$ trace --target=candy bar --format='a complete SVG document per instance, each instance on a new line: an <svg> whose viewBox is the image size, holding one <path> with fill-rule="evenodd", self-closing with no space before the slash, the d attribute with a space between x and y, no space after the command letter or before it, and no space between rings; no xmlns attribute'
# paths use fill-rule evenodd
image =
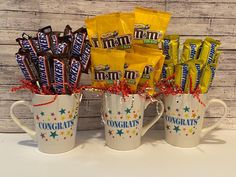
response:
<svg viewBox="0 0 236 177"><path fill-rule="evenodd" d="M48 27L45 27L39 30L39 32L37 34L38 41L39 43L40 51L44 53L45 52L50 50L51 49L50 40L50 35L52 31L51 26L46 26Z"/></svg>
<svg viewBox="0 0 236 177"><path fill-rule="evenodd" d="M80 77L82 69L80 62L77 59L73 58L72 57L70 68L69 80L69 84L74 88L78 87L79 81L80 81Z"/></svg>
<svg viewBox="0 0 236 177"><path fill-rule="evenodd" d="M209 64L211 65L206 65L202 72L201 79L200 78L200 83L199 88L200 86L201 93L207 93L211 85L215 75L215 69L216 69L214 64Z"/></svg>
<svg viewBox="0 0 236 177"><path fill-rule="evenodd" d="M189 60L193 60L194 58L194 60L198 59L200 51L200 49L202 44L202 40L198 39L187 39L184 43L182 55L181 60L182 63Z"/></svg>
<svg viewBox="0 0 236 177"><path fill-rule="evenodd" d="M33 44L32 40L30 39L17 38L16 40L22 48L23 49L27 51L29 51L30 56L33 61L33 62L37 68L38 65L38 62L37 51Z"/></svg>
<svg viewBox="0 0 236 177"><path fill-rule="evenodd" d="M16 60L23 74L25 79L29 81L36 81L38 77L37 74L36 69L35 69L33 64L32 63L30 57L25 54L24 53L19 51L20 52L16 53Z"/></svg>
<svg viewBox="0 0 236 177"><path fill-rule="evenodd" d="M191 91L195 91L198 87L200 82L201 72L203 64L199 62L198 62L195 60L191 60L187 62L188 66L189 66L189 70L188 74L187 81L185 88L186 93L187 92ZM190 84L191 82L191 86Z"/></svg>
<svg viewBox="0 0 236 177"><path fill-rule="evenodd" d="M169 64L164 64L162 70L162 78L165 79L169 77L174 74L174 66L171 64L167 65Z"/></svg>
<svg viewBox="0 0 236 177"><path fill-rule="evenodd" d="M64 36L68 38L68 40L72 41L73 39L73 37L72 28L68 25L67 24L64 30Z"/></svg>
<svg viewBox="0 0 236 177"><path fill-rule="evenodd" d="M40 56L38 57L39 61L39 68L40 78L40 82L42 86L50 86L51 84L50 76L50 72L48 56L44 55L45 56Z"/></svg>
<svg viewBox="0 0 236 177"><path fill-rule="evenodd" d="M86 41L81 55L80 59L82 66L82 68L85 73L89 70L88 69L90 63L90 59L91 47L88 41Z"/></svg>
<svg viewBox="0 0 236 177"><path fill-rule="evenodd" d="M189 68L187 64L179 64L175 65L175 84L181 88L183 92L185 89L185 87L187 82L187 78L189 70Z"/></svg>
<svg viewBox="0 0 236 177"><path fill-rule="evenodd" d="M165 55L165 59L167 60L171 60L174 65L177 65L175 64L179 63L179 35L166 35L163 40L162 44L163 54Z"/></svg>
<svg viewBox="0 0 236 177"><path fill-rule="evenodd" d="M53 60L54 62L54 88L56 92L56 93L61 94L66 92L66 85L65 87L66 81L66 66L64 62L64 61L57 59L54 58Z"/></svg>
<svg viewBox="0 0 236 177"><path fill-rule="evenodd" d="M212 38L207 37L204 41L203 44L202 49L200 54L199 59L200 60L204 62L204 64L208 64L212 63L215 57L216 53L217 50L221 43L220 42L220 41L212 39Z"/></svg>
<svg viewBox="0 0 236 177"><path fill-rule="evenodd" d="M79 57L81 55L83 47L86 37L86 29L82 28L78 30L74 33L74 37L72 45L71 54L71 55L75 57Z"/></svg>

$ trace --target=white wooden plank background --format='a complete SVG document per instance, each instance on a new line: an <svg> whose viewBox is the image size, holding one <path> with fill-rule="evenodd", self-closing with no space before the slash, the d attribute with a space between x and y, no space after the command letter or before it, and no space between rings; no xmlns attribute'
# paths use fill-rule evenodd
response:
<svg viewBox="0 0 236 177"><path fill-rule="evenodd" d="M209 98L218 98L224 100L229 107L227 118L222 124L221 128L236 129L236 123L236 53L236 0L176 0L113 0L103 1L105 0L72 0L68 1L64 0L0 0L0 132L21 132L21 129L16 126L9 116L9 107L15 101L23 99L26 100L31 100L31 93L24 91L12 93L8 90L13 86L17 86L19 80L22 76L16 64L14 54L17 50L18 46L16 45L15 38L19 37L23 31L33 35L39 27L40 28L50 24L53 28L53 30L62 31L66 24L70 24L74 30L83 25L86 17L98 14L116 11L125 11L130 10L137 6L151 7L173 13L168 30L169 33L177 33L181 35L181 43L187 38L205 38L205 36L211 36L222 41L222 45L220 49L222 53L220 64L213 85L208 94ZM101 103L98 96L86 93L80 108L79 130L98 129L102 127L100 115L100 107ZM217 105L207 110L205 125L211 124L216 121L221 114L222 108ZM33 126L32 115L26 108L19 107L17 112L22 121L31 127ZM145 121L150 120L155 113L154 104L145 111ZM89 84L89 75L83 75L82 84ZM153 128L162 128L163 121L161 121Z"/></svg>

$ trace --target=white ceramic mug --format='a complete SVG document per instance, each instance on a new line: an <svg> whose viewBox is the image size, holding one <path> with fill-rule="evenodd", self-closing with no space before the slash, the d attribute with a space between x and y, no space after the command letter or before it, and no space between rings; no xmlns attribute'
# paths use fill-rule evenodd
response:
<svg viewBox="0 0 236 177"><path fill-rule="evenodd" d="M17 101L13 103L10 109L10 114L15 123L20 127L34 139L37 143L38 147L41 152L53 154L58 153L62 153L70 150L74 148L76 141L76 135L78 115L79 103L82 97L82 94L62 95L46 95L34 94L32 98L32 102L26 101ZM14 108L18 105L24 105L30 108L34 116L35 131L23 125L14 113Z"/></svg>
<svg viewBox="0 0 236 177"><path fill-rule="evenodd" d="M194 147L198 145L200 141L200 138L204 136L210 131L217 127L225 118L227 114L227 107L225 103L221 100L217 99L211 99L207 103L206 94L200 94L199 96L201 104L198 99L191 94L178 94L176 95L169 95L164 97L164 101L165 111L164 115L165 137L166 141L170 144L175 146L182 147ZM202 128L203 124L204 116L205 112L209 105L214 103L220 103L224 108L224 112L222 117L214 124L206 128Z"/></svg>
<svg viewBox="0 0 236 177"><path fill-rule="evenodd" d="M125 151L123 150L131 150L136 148L140 146L141 142L141 138L147 131L149 129L160 119L164 111L164 106L161 100L155 100L157 103L157 109L160 104L160 110L157 110L158 114L150 123L143 127L143 117L144 111L147 107L153 101L137 94L131 94L127 97L123 97L120 95L115 94L111 94L105 93L103 100L102 117L105 127L105 137L106 145L113 149Z"/></svg>

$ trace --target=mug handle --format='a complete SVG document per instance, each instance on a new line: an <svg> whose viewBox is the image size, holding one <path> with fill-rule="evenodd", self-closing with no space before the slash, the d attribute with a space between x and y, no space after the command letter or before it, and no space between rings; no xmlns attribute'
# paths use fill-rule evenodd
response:
<svg viewBox="0 0 236 177"><path fill-rule="evenodd" d="M209 132L215 128L218 127L221 122L226 118L227 112L228 107L227 106L222 100L218 99L212 99L207 103L206 108L206 109L208 108L210 104L217 103L221 103L219 104L223 105L224 109L224 113L222 117L215 123L209 127L203 128L201 132L201 136L203 137L204 136Z"/></svg>
<svg viewBox="0 0 236 177"><path fill-rule="evenodd" d="M10 108L10 115L11 117L18 126L23 129L26 133L30 135L32 139L36 140L36 132L33 130L29 128L22 124L18 118L16 116L14 112L14 108L19 105L24 105L28 107L28 109L29 107L32 113L32 106L31 102L27 101L23 101L23 100L21 101L17 101L12 104Z"/></svg>
<svg viewBox="0 0 236 177"><path fill-rule="evenodd" d="M157 114L153 120L152 120L146 125L142 128L141 136L142 136L156 123L161 117L164 111L164 106L162 101L160 100L155 100L154 102L157 102L156 105ZM153 101L149 100L148 99L145 103L145 109L147 108L149 104L153 102ZM161 107L161 109L159 112L159 106L158 108L159 103Z"/></svg>

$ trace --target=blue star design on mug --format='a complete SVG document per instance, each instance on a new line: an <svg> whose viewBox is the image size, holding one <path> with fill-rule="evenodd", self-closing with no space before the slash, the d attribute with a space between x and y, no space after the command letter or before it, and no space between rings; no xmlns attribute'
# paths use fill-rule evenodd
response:
<svg viewBox="0 0 236 177"><path fill-rule="evenodd" d="M52 132L49 133L51 133L50 136L51 137L53 137L53 139L57 138L55 137L59 135L57 134L56 131Z"/></svg>
<svg viewBox="0 0 236 177"><path fill-rule="evenodd" d="M59 112L62 114L60 115L65 114L65 109L61 108L61 110Z"/></svg>
<svg viewBox="0 0 236 177"><path fill-rule="evenodd" d="M117 129L116 135L117 133L120 137L123 133L124 135L124 133L122 129L118 130Z"/></svg>
<svg viewBox="0 0 236 177"><path fill-rule="evenodd" d="M172 129L176 131L176 132L177 134L179 130L180 132L179 126L174 126L174 129Z"/></svg>
<svg viewBox="0 0 236 177"><path fill-rule="evenodd" d="M185 112L189 112L190 107L185 106L184 108L183 108Z"/></svg>
<svg viewBox="0 0 236 177"><path fill-rule="evenodd" d="M131 109L127 108L126 108L125 112L127 113L125 114L131 113Z"/></svg>

